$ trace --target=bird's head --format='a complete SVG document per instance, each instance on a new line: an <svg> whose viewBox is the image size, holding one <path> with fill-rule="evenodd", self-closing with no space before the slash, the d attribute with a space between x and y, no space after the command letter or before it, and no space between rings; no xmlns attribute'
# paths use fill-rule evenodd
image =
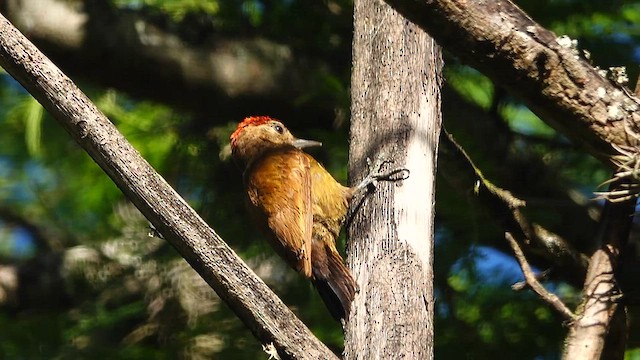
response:
<svg viewBox="0 0 640 360"><path fill-rule="evenodd" d="M242 163L247 164L252 160L268 151L280 148L293 146L300 149L315 146L322 146L320 142L295 138L291 133L280 121L267 116L252 116L244 119L237 127L230 138L233 157Z"/></svg>

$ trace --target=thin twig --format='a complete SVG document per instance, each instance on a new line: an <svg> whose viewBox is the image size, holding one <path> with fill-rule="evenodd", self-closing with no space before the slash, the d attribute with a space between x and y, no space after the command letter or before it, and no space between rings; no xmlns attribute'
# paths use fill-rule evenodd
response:
<svg viewBox="0 0 640 360"><path fill-rule="evenodd" d="M518 198L510 192L495 185L485 178L462 147L456 142L452 135L443 130L440 140L440 161L446 162L449 167L455 169L456 177L448 180L455 186L465 190L469 183L474 182L474 193L482 204L503 227L517 237L526 239L526 243L530 245L529 254L535 254L543 257L558 266L564 279L575 285L583 282L588 264L588 257L576 249L569 241L537 224L530 222L521 210L526 204L524 200Z"/></svg>
<svg viewBox="0 0 640 360"><path fill-rule="evenodd" d="M515 283L511 286L512 290L517 291L521 291L525 289L530 287L527 281L525 279L524 281L520 281ZM552 272L550 268L540 273L534 275L537 281L541 282L547 280Z"/></svg>
<svg viewBox="0 0 640 360"><path fill-rule="evenodd" d="M526 258L522 250L510 232L506 232L505 237L513 249L515 256L521 267L526 282L533 291L545 301L549 304L559 313L568 320L572 320L576 319L576 315L561 301L559 297L545 289L537 279L526 259Z"/></svg>

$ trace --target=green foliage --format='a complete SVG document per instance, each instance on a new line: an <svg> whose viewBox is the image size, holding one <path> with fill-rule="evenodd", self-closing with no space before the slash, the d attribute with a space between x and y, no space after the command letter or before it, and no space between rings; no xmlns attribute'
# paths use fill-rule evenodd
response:
<svg viewBox="0 0 640 360"><path fill-rule="evenodd" d="M636 348L637 349L633 349L626 351L624 359L627 360L640 360L640 349Z"/></svg>
<svg viewBox="0 0 640 360"><path fill-rule="evenodd" d="M501 116L504 117L512 129L517 132L523 134L531 134L547 138L552 137L557 133L545 123L540 120L531 110L520 104L508 103L503 106L501 110Z"/></svg>
<svg viewBox="0 0 640 360"><path fill-rule="evenodd" d="M2 71L0 75L0 210L11 209L24 223L0 220L0 260L5 264L20 264L37 272L43 269L33 264L43 258L58 265L51 267L63 279L45 305L32 310L24 299L0 304L0 328L7 329L0 338L0 353L7 358L60 358L125 359L222 358L245 359L266 358L259 343L208 287L163 240L148 237L147 223L101 170L32 98ZM249 223L242 204L241 173L229 159L228 138L238 119L227 119L215 114L206 119L188 115L164 105L131 98L118 91L86 86L92 99L142 155L155 167L312 329L327 344L339 354L343 337L339 324L332 320L312 287L283 264ZM436 358L470 358L557 359L565 333L560 320L539 299L527 292L515 293L509 287L513 279L482 273L478 265L490 261L475 251L478 245L501 247L502 229L471 197L438 178L436 266ZM343 184L347 181L349 85L352 13L350 1L239 1L235 2L180 0L112 0L117 7L149 10L185 27L195 26L192 15L226 37L256 34L287 44L293 51L327 64L310 78L314 89L291 97L291 108L313 102L336 110L336 124L331 130L322 124L311 124L298 135L323 141L324 146L313 153ZM483 75L447 57L446 80L449 87L490 119L479 126L507 132L510 141L497 156L491 152L493 137L477 142L477 135L468 124L483 121L467 112L466 125L457 127L445 112L445 125L456 128L456 136L489 178L528 200L531 218L560 231L567 220L556 215L553 201L558 192L589 197L592 190L610 174L597 161L574 148L516 99L511 98ZM636 2L609 3L593 1L519 1L532 16L558 33L571 35L592 52L594 61L602 67L632 63L634 46L638 46L640 7ZM16 229L26 229L30 224L44 234L45 245L31 239L36 250L18 257ZM568 303L576 302L576 289L566 283L546 283ZM563 185L560 189L532 186L544 182ZM640 358L636 343L625 359ZM56 294L70 295L55 301Z"/></svg>
<svg viewBox="0 0 640 360"><path fill-rule="evenodd" d="M216 0L113 0L114 4L121 7L147 7L156 8L160 11L169 15L173 20L178 21L183 19L188 13L197 13L201 12L207 14L214 15L218 13L220 9L220 1Z"/></svg>
<svg viewBox="0 0 640 360"><path fill-rule="evenodd" d="M59 330L65 328L69 323L66 316L62 314L45 314L37 313L26 316L12 315L4 313L0 313L0 323L3 329L11 329L11 331L3 331L3 335L0 341L0 351L5 359L17 359L21 358L38 359L50 358L52 354L58 354L60 345L64 344L65 340L62 334Z"/></svg>
<svg viewBox="0 0 640 360"><path fill-rule="evenodd" d="M44 109L36 100L29 96L23 98L22 102L7 115L10 121L18 121L20 117L24 118L25 136L25 142L29 155L36 157L40 155L41 151L41 127Z"/></svg>
<svg viewBox="0 0 640 360"><path fill-rule="evenodd" d="M506 280L488 284L484 281L472 270L468 268L450 274L448 278L449 290L444 302L439 302L436 320L436 357L448 359L459 358L487 358L518 359L550 356L560 349L563 330L561 325L548 307L528 292L513 294ZM531 324L535 324L536 332L531 332ZM469 353L472 348L473 354Z"/></svg>
<svg viewBox="0 0 640 360"><path fill-rule="evenodd" d="M471 102L485 110L489 109L493 101L494 85L488 78L472 68L465 66L461 66L453 64L445 67L445 74L448 84L459 93Z"/></svg>
<svg viewBox="0 0 640 360"><path fill-rule="evenodd" d="M166 107L160 105L143 102L133 102L111 90L99 96L95 101L96 105L110 118L127 139L156 170L163 172L166 166L166 162L170 160L170 153L174 151L178 141L178 135L175 128L183 119Z"/></svg>

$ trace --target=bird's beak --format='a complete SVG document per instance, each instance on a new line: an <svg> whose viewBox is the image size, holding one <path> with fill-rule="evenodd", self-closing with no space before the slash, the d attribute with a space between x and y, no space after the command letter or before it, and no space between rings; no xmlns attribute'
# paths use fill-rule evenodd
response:
<svg viewBox="0 0 640 360"><path fill-rule="evenodd" d="M293 141L293 145L297 148L301 149L309 147L320 146L322 146L322 143L317 141L301 139L296 139Z"/></svg>

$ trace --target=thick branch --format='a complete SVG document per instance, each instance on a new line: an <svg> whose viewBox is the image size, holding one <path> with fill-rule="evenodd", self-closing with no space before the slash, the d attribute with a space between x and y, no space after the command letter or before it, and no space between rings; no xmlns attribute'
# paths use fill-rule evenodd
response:
<svg viewBox="0 0 640 360"><path fill-rule="evenodd" d="M527 208L531 209L530 216L553 211L559 221L554 221L551 230L562 236L581 252L591 252L598 246L592 243L592 236L597 226L596 220L592 218L592 213L599 208L598 204L590 201L586 196L580 196L560 171L565 166L544 159L542 154L537 153L529 137L523 137L505 126L506 121L497 113L485 110L470 103L454 91L445 87L443 94L443 103L444 123L447 130L468 154L472 154L474 166L482 169L484 176L499 184L527 202ZM443 177L456 181L460 191L471 189L474 179L459 180L458 168L440 160L439 170ZM490 246L497 247L508 253L510 249L498 234L491 232L490 237L482 236L479 240ZM547 139L544 145L552 147L556 151L564 153L574 153L580 151L566 142ZM441 207L440 214L464 219L465 214L455 210L460 208L450 205ZM464 195L465 207L468 206L468 197ZM577 286L583 285L583 278L580 278ZM535 263L535 259L528 254L529 260ZM550 219L544 215L539 220Z"/></svg>
<svg viewBox="0 0 640 360"><path fill-rule="evenodd" d="M442 46L482 72L514 94L520 97L545 121L607 163L612 165L610 157L615 151L610 144L615 144L621 147L635 147L638 141L627 134L627 128L640 121L638 99L603 77L585 60L579 54L569 41L558 39L556 35L536 23L514 4L507 0L503 1L482 0L474 1L439 0L386 0L406 17L427 30Z"/></svg>
<svg viewBox="0 0 640 360"><path fill-rule="evenodd" d="M17 30L4 17L0 16L0 65L23 85L60 123L103 169L138 208L209 284L249 328L263 344L274 343L281 358L309 359L336 358L241 260L224 242L151 167L126 140L113 125L69 79Z"/></svg>

